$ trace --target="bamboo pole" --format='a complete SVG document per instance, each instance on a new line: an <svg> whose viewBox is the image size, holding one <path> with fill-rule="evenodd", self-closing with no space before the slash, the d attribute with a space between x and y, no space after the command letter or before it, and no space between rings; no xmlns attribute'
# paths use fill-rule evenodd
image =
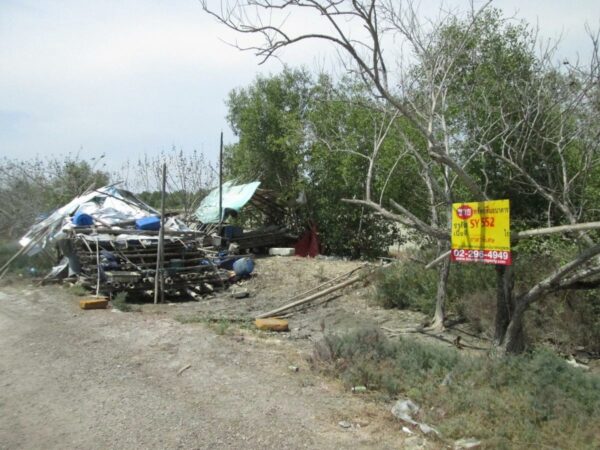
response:
<svg viewBox="0 0 600 450"><path fill-rule="evenodd" d="M219 165L219 222L218 220L219 226L219 237L221 234L222 225L223 219L223 208L222 204L223 186L223 133L222 131L220 136Z"/></svg>
<svg viewBox="0 0 600 450"><path fill-rule="evenodd" d="M165 203L166 177L166 163L163 163L162 172L161 208L160 226L158 243L157 248L156 268L155 279L154 304L157 304L160 289L161 302L164 302L164 275L163 270L164 262L163 247L164 243Z"/></svg>
<svg viewBox="0 0 600 450"><path fill-rule="evenodd" d="M76 227L68 231L77 234L88 235L93 233L115 235L123 234L147 236L155 236L161 233L159 231L151 230L139 230L125 229L105 228L97 227L93 229L91 228L86 228ZM165 230L164 234L167 236L192 237L203 236L207 233L195 231L183 231Z"/></svg>
<svg viewBox="0 0 600 450"><path fill-rule="evenodd" d="M96 293L96 297L100 296L99 295L100 289L100 281L101 277L100 266L99 245L99 241L97 237L96 240L96 251L97 271L97 276Z"/></svg>
<svg viewBox="0 0 600 450"><path fill-rule="evenodd" d="M298 294L288 299L288 302L291 302L310 294L315 291L343 278L349 276L355 272L364 268L367 264L366 262L360 266L350 271L340 275L308 290Z"/></svg>
<svg viewBox="0 0 600 450"><path fill-rule="evenodd" d="M352 284L360 280L362 278L359 276L355 276L343 282L317 293L310 296L285 305L281 307L259 315L255 318L264 318L276 316L278 314L300 305L304 304L322 297L330 293L334 292Z"/></svg>
<svg viewBox="0 0 600 450"><path fill-rule="evenodd" d="M8 272L8 268L12 262L25 252L27 250L30 248L29 245L20 248L0 269L0 279L2 279L4 275Z"/></svg>

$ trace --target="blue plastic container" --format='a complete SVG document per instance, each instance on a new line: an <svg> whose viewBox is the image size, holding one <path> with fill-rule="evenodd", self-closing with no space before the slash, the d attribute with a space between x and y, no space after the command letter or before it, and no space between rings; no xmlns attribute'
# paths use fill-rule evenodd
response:
<svg viewBox="0 0 600 450"><path fill-rule="evenodd" d="M254 260L251 258L245 257L241 258L234 262L233 269L236 275L240 277L244 277L249 276L252 272L254 268Z"/></svg>
<svg viewBox="0 0 600 450"><path fill-rule="evenodd" d="M143 230L156 231L160 229L160 218L157 216L151 216L136 220L136 229Z"/></svg>
<svg viewBox="0 0 600 450"><path fill-rule="evenodd" d="M94 224L94 222L93 217L88 214L77 212L72 218L72 223L76 226L90 226Z"/></svg>

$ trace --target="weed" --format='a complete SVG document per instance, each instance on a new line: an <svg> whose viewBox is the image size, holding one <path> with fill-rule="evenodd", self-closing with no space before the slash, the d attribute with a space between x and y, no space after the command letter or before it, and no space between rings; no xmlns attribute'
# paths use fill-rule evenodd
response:
<svg viewBox="0 0 600 450"><path fill-rule="evenodd" d="M119 292L113 297L111 301L111 305L115 308L123 312L130 312L134 310L134 309L131 305L127 303L127 292Z"/></svg>
<svg viewBox="0 0 600 450"><path fill-rule="evenodd" d="M224 319L223 319L218 322L214 323L213 328L218 335L222 335L226 334L229 329L230 325L230 322Z"/></svg>
<svg viewBox="0 0 600 450"><path fill-rule="evenodd" d="M323 264L319 264L318 263L316 272L314 276L315 276L318 281L318 282L322 283L328 280L328 278L325 274L325 268Z"/></svg>
<svg viewBox="0 0 600 450"><path fill-rule="evenodd" d="M9 272L20 274L24 276L34 276L43 272L51 267L53 262L45 253L41 252L33 256L21 255L12 261L8 268ZM14 241L0 240L0 266L2 266L18 252L22 248Z"/></svg>
<svg viewBox="0 0 600 450"><path fill-rule="evenodd" d="M78 296L84 296L89 294L89 292L87 289L80 285L75 284L68 287L68 290L71 295Z"/></svg>
<svg viewBox="0 0 600 450"><path fill-rule="evenodd" d="M530 308L525 317L528 340L532 343L548 342L564 353L571 353L575 347L581 346L591 352L600 352L600 290L585 291L562 291L548 295ZM447 312L456 314L467 321L475 332L483 333L494 328L496 275L493 267L479 264L452 264L448 284ZM431 315L433 311L437 289L437 270L426 270L409 259L378 270L375 278L376 300L382 307L416 310ZM530 287L560 263L562 256L551 254L558 248L547 243L551 248L538 254L527 253L532 249L525 246L516 261L514 269L516 277L515 292L517 294ZM435 257L427 251L412 256L423 261L430 261ZM573 253L573 248L563 246L561 251ZM536 245L535 249L545 248L543 242Z"/></svg>
<svg viewBox="0 0 600 450"><path fill-rule="evenodd" d="M375 277L376 281L376 299L383 306L389 308L410 309L420 311L426 314L431 314L433 311L436 292L436 275L435 271L426 271L417 265L409 262L405 264L396 264L379 270Z"/></svg>
<svg viewBox="0 0 600 450"><path fill-rule="evenodd" d="M177 315L174 319L183 324L200 323L206 323L207 319L203 316L197 315Z"/></svg>

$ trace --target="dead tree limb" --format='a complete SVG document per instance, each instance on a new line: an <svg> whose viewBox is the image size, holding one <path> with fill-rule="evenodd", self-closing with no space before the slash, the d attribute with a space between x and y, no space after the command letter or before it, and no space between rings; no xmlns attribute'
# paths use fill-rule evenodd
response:
<svg viewBox="0 0 600 450"><path fill-rule="evenodd" d="M303 299L301 299L283 306L259 315L255 318L264 318L273 317L281 313L289 310L295 307L312 301L339 290L345 287L357 282L363 278L360 276L355 276L343 282L317 293Z"/></svg>

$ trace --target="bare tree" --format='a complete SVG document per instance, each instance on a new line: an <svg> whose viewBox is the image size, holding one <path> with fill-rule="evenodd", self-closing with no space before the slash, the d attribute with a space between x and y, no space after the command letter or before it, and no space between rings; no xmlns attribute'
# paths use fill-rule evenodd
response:
<svg viewBox="0 0 600 450"><path fill-rule="evenodd" d="M129 188L137 191L160 192L162 183L162 164L166 162L168 168L167 175L167 191L172 195L177 195L177 202L181 204L184 216L189 216L216 181L216 171L212 166L210 162L206 160L203 154L195 150L189 153L173 148L167 152L162 152L156 156L150 156L146 154L134 163L134 173L132 177L125 176ZM122 171L129 172L129 168Z"/></svg>

